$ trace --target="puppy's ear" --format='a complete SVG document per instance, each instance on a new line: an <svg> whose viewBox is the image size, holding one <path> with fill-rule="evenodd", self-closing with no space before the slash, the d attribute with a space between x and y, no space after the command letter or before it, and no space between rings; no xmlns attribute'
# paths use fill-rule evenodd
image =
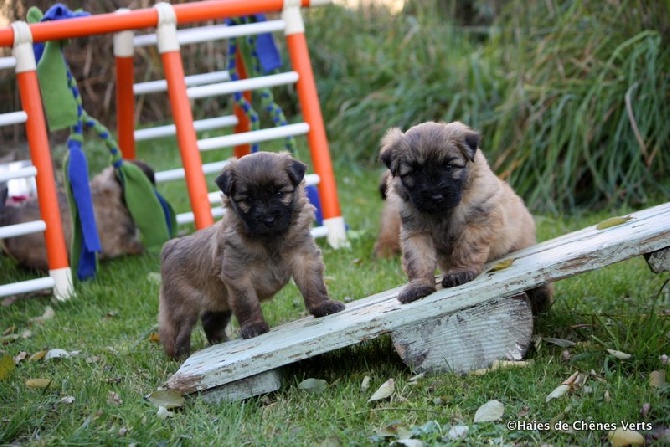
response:
<svg viewBox="0 0 670 447"><path fill-rule="evenodd" d="M307 166L303 163L295 159L291 159L288 166L287 171L288 175L292 182L294 186L297 186L304 178L305 173Z"/></svg>
<svg viewBox="0 0 670 447"><path fill-rule="evenodd" d="M225 166L222 171L220 175L216 178L215 182L224 195L231 196L234 184L234 171L232 163Z"/></svg>
<svg viewBox="0 0 670 447"><path fill-rule="evenodd" d="M471 160L469 161L474 161L475 154L479 146L480 139L480 135L475 131L470 130L465 133L463 138L464 148L464 152L466 156Z"/></svg>
<svg viewBox="0 0 670 447"><path fill-rule="evenodd" d="M391 172L393 176L397 176L398 166L397 153L402 142L403 134L400 128L390 128L381 140L380 159Z"/></svg>

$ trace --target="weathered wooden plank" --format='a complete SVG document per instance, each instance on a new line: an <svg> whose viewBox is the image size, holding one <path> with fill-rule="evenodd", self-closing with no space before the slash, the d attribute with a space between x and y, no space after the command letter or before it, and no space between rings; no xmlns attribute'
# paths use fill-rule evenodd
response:
<svg viewBox="0 0 670 447"><path fill-rule="evenodd" d="M657 273L666 272L670 272L670 247L655 251L644 256L652 272Z"/></svg>
<svg viewBox="0 0 670 447"><path fill-rule="evenodd" d="M407 365L416 373L451 371L461 373L490 366L496 359L521 360L529 347L533 329L533 317L530 305L525 293L511 298L494 299L473 307L435 318L428 318L418 324L403 327L391 334L393 344L396 351Z"/></svg>
<svg viewBox="0 0 670 447"><path fill-rule="evenodd" d="M426 316L439 317L482 304L493 299L510 297L537 285L593 270L636 256L670 246L670 203L632 214L632 219L621 225L599 230L592 226L510 255L515 261L511 266L501 271L482 274L472 282L459 287L440 290L425 298L402 306L396 299L399 287L349 304L343 312L320 319L306 317L272 329L269 333L248 340L238 339L204 349L193 354L168 381L168 387L187 393L209 389L249 377L277 367L376 337L426 320Z"/></svg>

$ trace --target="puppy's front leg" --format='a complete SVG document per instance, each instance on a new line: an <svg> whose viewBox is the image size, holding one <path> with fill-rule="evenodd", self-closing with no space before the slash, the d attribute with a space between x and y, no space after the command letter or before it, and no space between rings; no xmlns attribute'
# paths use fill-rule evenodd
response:
<svg viewBox="0 0 670 447"><path fill-rule="evenodd" d="M260 304L255 290L251 281L240 281L239 279L233 284L227 284L228 298L229 304L241 328L241 337L247 339L269 332L269 326L264 320Z"/></svg>
<svg viewBox="0 0 670 447"><path fill-rule="evenodd" d="M312 315L317 318L342 311L345 307L343 303L329 299L327 290L324 281L324 265L318 248L314 247L314 250L304 251L294 257L292 261L293 269L293 278L304 299L305 306Z"/></svg>
<svg viewBox="0 0 670 447"><path fill-rule="evenodd" d="M424 233L412 233L414 234L403 235L402 246L402 260L403 268L408 276L409 282L400 292L397 299L402 303L408 303L424 297L430 294L436 290L435 281L435 271L437 264L436 251L431 236Z"/></svg>
<svg viewBox="0 0 670 447"><path fill-rule="evenodd" d="M475 231L471 231L464 234L458 241L454 247L451 256L449 268L443 269L445 272L442 282L444 288L455 287L474 280L482 271L489 254L490 241L486 234L482 234Z"/></svg>

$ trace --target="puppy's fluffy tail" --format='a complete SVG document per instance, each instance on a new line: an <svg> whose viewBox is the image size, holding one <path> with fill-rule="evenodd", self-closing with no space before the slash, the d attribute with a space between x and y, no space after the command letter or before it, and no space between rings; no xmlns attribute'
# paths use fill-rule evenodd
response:
<svg viewBox="0 0 670 447"><path fill-rule="evenodd" d="M548 311L553 303L553 298L554 292L552 284L548 283L526 291L528 297L531 305L532 313L535 317Z"/></svg>

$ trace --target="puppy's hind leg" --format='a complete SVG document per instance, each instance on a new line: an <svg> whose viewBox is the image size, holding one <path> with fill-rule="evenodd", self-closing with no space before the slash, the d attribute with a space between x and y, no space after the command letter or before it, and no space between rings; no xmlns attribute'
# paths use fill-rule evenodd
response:
<svg viewBox="0 0 670 447"><path fill-rule="evenodd" d="M227 340L226 332L226 328L231 319L231 311L222 311L218 312L214 311L207 311L201 316L201 320L207 339L210 344L215 344L223 342Z"/></svg>
<svg viewBox="0 0 670 447"><path fill-rule="evenodd" d="M537 317L539 315L548 311L553 303L553 285L549 283L547 284L543 284L535 288L525 291L531 304L532 314Z"/></svg>
<svg viewBox="0 0 670 447"><path fill-rule="evenodd" d="M161 288L159 300L159 338L167 355L174 359L184 358L190 356L190 342L192 329L198 318L198 309L187 305L179 305L179 299L168 292Z"/></svg>

